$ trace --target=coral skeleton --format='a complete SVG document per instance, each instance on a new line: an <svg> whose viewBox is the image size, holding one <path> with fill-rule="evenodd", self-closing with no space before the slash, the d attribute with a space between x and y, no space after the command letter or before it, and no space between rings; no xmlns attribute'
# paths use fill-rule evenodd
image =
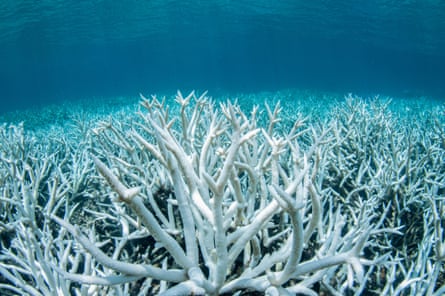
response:
<svg viewBox="0 0 445 296"><path fill-rule="evenodd" d="M335 106L329 115L308 118L297 112L290 114L279 102L274 106L254 107L246 114L238 102L215 102L206 93L185 95L178 91L174 103L155 97L147 98L141 95L141 104L136 116L112 117L94 123L78 120L70 132L76 135L55 136L44 141L36 136L26 134L22 125L2 126L0 132L0 230L1 234L0 287L8 295L245 295L257 293L268 295L439 295L445 292L444 257L445 130L440 111L426 117L423 124L398 118L389 109L390 102L365 101L350 97Z"/></svg>

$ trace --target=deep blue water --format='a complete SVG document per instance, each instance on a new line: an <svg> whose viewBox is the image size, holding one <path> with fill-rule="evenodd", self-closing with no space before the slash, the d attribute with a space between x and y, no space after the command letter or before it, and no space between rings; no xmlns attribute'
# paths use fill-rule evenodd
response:
<svg viewBox="0 0 445 296"><path fill-rule="evenodd" d="M123 1L1 0L0 5L0 112L71 99L116 96L137 96L139 92L148 94L171 90L207 89L211 92L255 91L298 88L358 93L364 95L377 93L398 96L426 95L445 99L445 1L365 1L361 0L339 1L259 0L255 1L235 0L206 1L130 0Z"/></svg>

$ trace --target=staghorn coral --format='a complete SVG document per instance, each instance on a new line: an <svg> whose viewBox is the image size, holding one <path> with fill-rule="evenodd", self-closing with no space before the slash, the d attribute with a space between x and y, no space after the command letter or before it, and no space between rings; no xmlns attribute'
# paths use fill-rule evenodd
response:
<svg viewBox="0 0 445 296"><path fill-rule="evenodd" d="M80 121L77 126L82 135L74 139L57 136L42 144L25 135L22 127L2 127L1 161L2 253L0 259L0 285L11 294L50 295L136 295L243 294L256 291L270 295L405 294L439 295L443 290L443 195L444 189L443 144L444 132L440 116L413 129L414 123L404 124L388 110L388 105L348 98L321 121L296 116L290 121L278 103L275 107L255 108L248 115L235 103L228 102L217 105L204 94L197 96L192 92L186 97L178 92L175 106L163 100L143 98L138 118L107 119L90 128ZM416 238L415 243L403 237L404 232ZM420 210L424 215L413 215Z"/></svg>

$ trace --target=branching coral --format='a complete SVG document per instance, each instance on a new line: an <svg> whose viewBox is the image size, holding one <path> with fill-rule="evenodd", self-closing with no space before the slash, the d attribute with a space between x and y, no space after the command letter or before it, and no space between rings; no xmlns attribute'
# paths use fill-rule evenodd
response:
<svg viewBox="0 0 445 296"><path fill-rule="evenodd" d="M179 91L174 106L163 100L142 98L138 119L124 120L108 119L89 129L79 123L83 136L74 144L64 137L50 140L45 147L28 140L21 127L2 128L1 181L2 233L2 254L0 258L0 285L13 294L26 293L32 295L68 294L89 295L114 294L209 295L238 294L256 291L271 295L317 295L322 292L334 295L373 293L408 293L439 294L443 289L443 214L444 169L440 161L443 157L443 127L438 120L427 127L434 131L426 133L398 126L385 105L374 102L369 106L349 98L321 123L300 116L291 122L281 115L282 106L254 108L250 114L245 114L238 104L229 102L217 105L204 94L197 96L193 92L184 97ZM411 225L407 213L413 210L425 211L420 225ZM419 241L416 247L400 237L407 232L415 234ZM424 284L426 278L437 284L432 287Z"/></svg>

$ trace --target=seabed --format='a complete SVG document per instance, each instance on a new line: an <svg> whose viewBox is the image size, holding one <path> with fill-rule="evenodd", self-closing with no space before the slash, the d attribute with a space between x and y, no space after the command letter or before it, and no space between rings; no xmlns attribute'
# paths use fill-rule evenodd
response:
<svg viewBox="0 0 445 296"><path fill-rule="evenodd" d="M445 201L445 103L427 98L364 98L348 95L295 90L210 97L211 93L199 92L94 100L83 100L0 115L0 200L0 286L2 295L291 295L445 295Z"/></svg>

